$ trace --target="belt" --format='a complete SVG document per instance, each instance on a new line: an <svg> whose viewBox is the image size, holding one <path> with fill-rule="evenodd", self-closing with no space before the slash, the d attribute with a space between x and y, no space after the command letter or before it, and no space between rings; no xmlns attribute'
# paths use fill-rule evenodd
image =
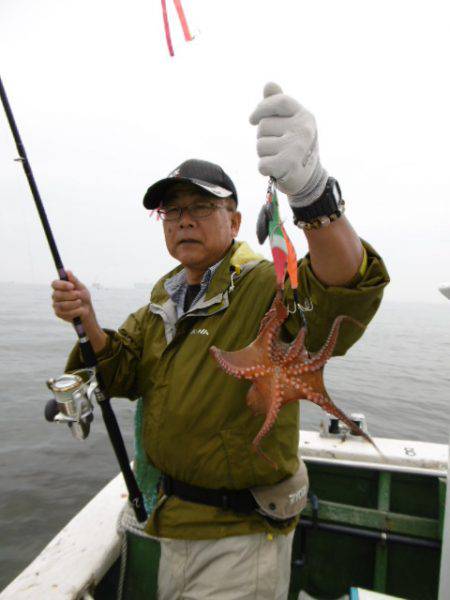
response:
<svg viewBox="0 0 450 600"><path fill-rule="evenodd" d="M248 514L253 512L256 508L257 504L249 489L241 490L213 489L200 487L176 480L167 475L163 474L160 478L159 483L159 489L167 496L173 495L183 500L215 507L240 513Z"/></svg>

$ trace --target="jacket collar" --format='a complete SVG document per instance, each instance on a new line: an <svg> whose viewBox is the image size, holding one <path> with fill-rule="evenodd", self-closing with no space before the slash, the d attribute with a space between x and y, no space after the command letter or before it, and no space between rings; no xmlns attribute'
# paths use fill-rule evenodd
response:
<svg viewBox="0 0 450 600"><path fill-rule="evenodd" d="M210 305L210 300L219 301L224 292L229 288L231 283L232 273L235 273L235 279L243 276L259 263L264 258L252 250L246 242L235 242L224 257L214 274L205 296L204 301ZM169 298L169 296L165 288L165 282L183 270L183 266L179 265L160 279L155 285L152 291L151 298L151 303L155 305L161 305L166 303Z"/></svg>

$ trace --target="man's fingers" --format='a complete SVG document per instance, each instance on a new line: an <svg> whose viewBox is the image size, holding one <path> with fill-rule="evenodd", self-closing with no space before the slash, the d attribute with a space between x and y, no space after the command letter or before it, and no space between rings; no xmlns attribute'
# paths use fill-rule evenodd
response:
<svg viewBox="0 0 450 600"><path fill-rule="evenodd" d="M52 281L51 286L54 290L58 290L69 291L75 289L74 283L68 281L57 279L59 280L56 280Z"/></svg>
<svg viewBox="0 0 450 600"><path fill-rule="evenodd" d="M85 287L79 279L74 275L72 271L68 270L66 272L69 282L70 282L77 288L82 289Z"/></svg>
<svg viewBox="0 0 450 600"><path fill-rule="evenodd" d="M68 280L63 280L59 279L52 282L51 286L56 290L72 290L77 288L80 289L84 289L85 286L76 278L72 271L66 270L66 273Z"/></svg>
<svg viewBox="0 0 450 600"><path fill-rule="evenodd" d="M76 277L71 271L66 271L68 281L64 280L56 280L52 282L53 294L52 292L53 309L56 316L66 321L72 321L77 317L82 319L86 317L91 310L90 297L87 289Z"/></svg>
<svg viewBox="0 0 450 600"><path fill-rule="evenodd" d="M68 279L71 283L75 284L79 283L79 281L72 271L68 270L67 272L66 270L66 274L68 278Z"/></svg>
<svg viewBox="0 0 450 600"><path fill-rule="evenodd" d="M264 87L263 94L264 98L277 94L279 94L283 93L282 89L277 83L273 82L267 82Z"/></svg>
<svg viewBox="0 0 450 600"><path fill-rule="evenodd" d="M291 117L302 109L301 105L294 99L283 94L276 94L262 100L254 111L250 116L250 123L253 125L257 125L262 119L270 117Z"/></svg>
<svg viewBox="0 0 450 600"><path fill-rule="evenodd" d="M283 136L286 132L288 128L286 123L286 119L280 118L266 118L261 120L258 126L257 133L257 137L258 139L266 137L279 137Z"/></svg>
<svg viewBox="0 0 450 600"><path fill-rule="evenodd" d="M276 155L280 150L282 145L281 142L280 137L264 137L257 140L257 152L259 157L272 156Z"/></svg>
<svg viewBox="0 0 450 600"><path fill-rule="evenodd" d="M258 164L258 167L261 174L265 176L269 176L273 177L277 180L285 176L288 170L285 159L278 155L276 156L270 156L261 158Z"/></svg>
<svg viewBox="0 0 450 600"><path fill-rule="evenodd" d="M55 289L52 295L53 302L57 302L74 301L80 299L80 292L76 290Z"/></svg>
<svg viewBox="0 0 450 600"><path fill-rule="evenodd" d="M56 314L62 314L66 315L70 311L79 309L82 305L82 301L79 299L75 300L67 301L55 301L53 304Z"/></svg>
<svg viewBox="0 0 450 600"><path fill-rule="evenodd" d="M63 311L58 311L55 307L55 312L56 316L66 321L74 321L72 320L78 317L81 318L84 316L84 311L82 308L78 308L73 310Z"/></svg>

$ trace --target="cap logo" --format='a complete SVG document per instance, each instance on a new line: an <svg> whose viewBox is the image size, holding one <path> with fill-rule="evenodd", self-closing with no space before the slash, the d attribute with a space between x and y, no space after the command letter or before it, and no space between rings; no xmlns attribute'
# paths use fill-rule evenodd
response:
<svg viewBox="0 0 450 600"><path fill-rule="evenodd" d="M176 169L170 173L169 173L168 177L171 178L171 177L175 177L179 176L180 172L180 169L178 168Z"/></svg>

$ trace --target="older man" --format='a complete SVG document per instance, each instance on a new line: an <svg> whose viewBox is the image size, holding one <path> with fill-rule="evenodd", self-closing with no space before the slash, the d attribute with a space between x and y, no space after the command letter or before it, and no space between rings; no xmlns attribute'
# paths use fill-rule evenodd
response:
<svg viewBox="0 0 450 600"><path fill-rule="evenodd" d="M275 278L273 265L251 250L245 242L235 242L241 220L237 191L231 179L219 166L205 161L189 160L149 188L143 201L146 208L159 210L169 253L181 263L154 286L149 304L132 314L118 331L100 329L87 289L70 273L70 282L54 281L54 312L66 321L80 316L93 346L110 395L144 399L142 441L148 461L164 475L160 502L148 521L147 532L162 539L158 598L279 599L288 597L291 544L297 518L269 519L255 501L254 490L275 488L298 473L299 405L293 402L282 409L270 434L263 441L263 450L277 463L278 471L251 451L251 442L261 424L244 403L249 383L226 376L217 366L208 350L213 345L228 351L244 347L256 337L261 320L275 297ZM308 324L307 347L314 352L324 343L336 315L347 314L367 324L377 311L388 277L381 259L369 245L361 241L342 212L343 204L337 182L328 176L319 161L316 126L313 116L275 84L268 84L250 122L258 126L259 171L275 178L278 188L287 194L297 223L306 235L310 252L299 264L301 302L310 300L314 309L306 314ZM343 354L362 334L353 323L344 323L334 354ZM292 341L302 324L297 311L284 324L283 337ZM67 367L73 369L83 365L79 352L75 347ZM292 291L287 285L285 298L292 301Z"/></svg>

